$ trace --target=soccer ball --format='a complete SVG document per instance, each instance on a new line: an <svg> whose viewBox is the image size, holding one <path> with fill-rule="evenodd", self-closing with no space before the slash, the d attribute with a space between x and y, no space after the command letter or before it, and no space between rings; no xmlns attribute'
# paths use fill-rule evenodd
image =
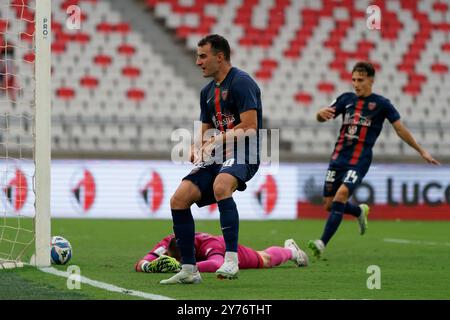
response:
<svg viewBox="0 0 450 320"><path fill-rule="evenodd" d="M51 242L51 261L53 264L62 265L66 264L71 258L72 254L72 248L70 242L64 238L60 236L53 236Z"/></svg>

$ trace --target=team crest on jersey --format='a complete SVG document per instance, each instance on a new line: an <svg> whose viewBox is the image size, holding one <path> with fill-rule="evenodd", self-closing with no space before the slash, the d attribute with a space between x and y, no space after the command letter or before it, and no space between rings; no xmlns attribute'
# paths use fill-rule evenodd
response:
<svg viewBox="0 0 450 320"><path fill-rule="evenodd" d="M369 102L368 105L368 109L371 111L375 109L377 105L376 106L376 102Z"/></svg>
<svg viewBox="0 0 450 320"><path fill-rule="evenodd" d="M225 101L227 99L228 95L228 90L224 90L223 92L222 90L221 97L222 95L222 100Z"/></svg>

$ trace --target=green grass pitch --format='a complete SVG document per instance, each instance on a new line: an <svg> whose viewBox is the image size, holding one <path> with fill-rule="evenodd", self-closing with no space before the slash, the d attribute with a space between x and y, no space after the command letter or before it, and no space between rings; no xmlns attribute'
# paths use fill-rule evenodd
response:
<svg viewBox="0 0 450 320"><path fill-rule="evenodd" d="M66 237L73 245L73 257L69 264L79 266L83 276L125 288L161 295L175 299L239 300L256 299L268 300L329 299L450 299L450 222L382 221L369 221L369 228L366 235L360 237L355 220L344 220L339 230L328 246L323 260L316 261L310 254L310 265L305 268L298 268L291 262L273 269L241 270L240 279L232 281L215 279L214 274L202 273L203 283L196 285L184 285L162 286L157 283L168 274L147 274L134 272L133 265L140 258L158 241L172 231L171 220L99 220L53 219L52 224L52 234ZM22 269L0 272L0 299L138 299L131 296L107 291L82 284L80 290L68 290L66 284L66 279L41 272L29 266ZM316 238L321 234L324 224L323 220L298 220L294 221L240 221L240 243L260 250L273 245L283 245L285 239L294 238L301 247L305 249L307 240ZM368 276L367 268L372 265L379 266L381 271L381 289L367 289ZM220 235L219 221L200 221L196 222L196 230ZM406 243L386 242L386 237L411 241ZM66 270L68 266L56 266L60 270Z"/></svg>

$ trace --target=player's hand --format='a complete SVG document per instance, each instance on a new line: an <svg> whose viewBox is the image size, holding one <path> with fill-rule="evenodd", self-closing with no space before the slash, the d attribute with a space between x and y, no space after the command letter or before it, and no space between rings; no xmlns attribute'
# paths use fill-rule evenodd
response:
<svg viewBox="0 0 450 320"><path fill-rule="evenodd" d="M335 115L335 108L328 107L324 107L326 108L323 108L318 111L318 115L323 121L327 121L331 119L334 119Z"/></svg>
<svg viewBox="0 0 450 320"><path fill-rule="evenodd" d="M179 272L181 269L181 264L176 259L169 256L163 255L160 256L160 257L150 262L149 262L142 264L142 270L147 273L164 273Z"/></svg>
<svg viewBox="0 0 450 320"><path fill-rule="evenodd" d="M179 262L174 258L169 256L163 255L157 259L157 266L158 272L165 273L169 273L174 272L172 273L179 272L181 269L181 263Z"/></svg>
<svg viewBox="0 0 450 320"><path fill-rule="evenodd" d="M430 164L436 165L440 165L440 162L433 158L429 152L425 150L424 150L420 153L422 157L422 158Z"/></svg>
<svg viewBox="0 0 450 320"><path fill-rule="evenodd" d="M147 273L157 273L159 272L158 267L157 261L159 258L149 262L144 262L141 266L143 271Z"/></svg>
<svg viewBox="0 0 450 320"><path fill-rule="evenodd" d="M195 148L195 146L193 145L190 150L190 162L195 164L199 162L199 150Z"/></svg>
<svg viewBox="0 0 450 320"><path fill-rule="evenodd" d="M215 146L215 141L213 136L212 138L205 142L201 148L194 154L194 159L193 164L197 165L201 163L207 162L211 159L213 150L214 150Z"/></svg>

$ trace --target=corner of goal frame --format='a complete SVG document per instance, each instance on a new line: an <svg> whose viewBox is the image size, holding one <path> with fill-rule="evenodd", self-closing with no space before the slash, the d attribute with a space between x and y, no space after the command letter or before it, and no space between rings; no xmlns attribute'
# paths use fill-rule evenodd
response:
<svg viewBox="0 0 450 320"><path fill-rule="evenodd" d="M12 269L24 267L24 263L19 261L12 261L0 260L0 270Z"/></svg>

